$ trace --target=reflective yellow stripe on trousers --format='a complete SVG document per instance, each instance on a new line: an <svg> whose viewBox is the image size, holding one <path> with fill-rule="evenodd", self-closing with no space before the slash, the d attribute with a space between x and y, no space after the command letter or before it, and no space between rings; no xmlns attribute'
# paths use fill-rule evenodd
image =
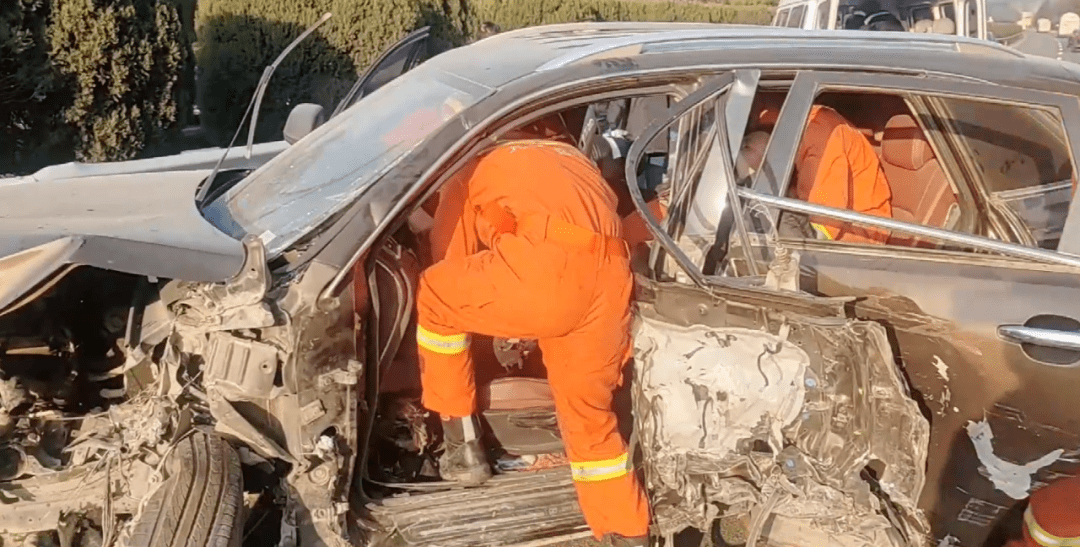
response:
<svg viewBox="0 0 1080 547"><path fill-rule="evenodd" d="M628 460L628 454L624 453L614 458L605 460L601 460L582 462L570 462L573 478L576 482L597 482L617 478L625 475L629 473Z"/></svg>
<svg viewBox="0 0 1080 547"><path fill-rule="evenodd" d="M462 353L468 349L470 340L468 334L441 335L430 331L418 325L417 330L417 341L419 346L424 349L437 353L447 355L454 355Z"/></svg>
<svg viewBox="0 0 1080 547"><path fill-rule="evenodd" d="M1044 547L1080 547L1080 537L1060 537L1049 533L1042 528L1034 517L1030 504L1024 515L1024 520L1031 538Z"/></svg>
<svg viewBox="0 0 1080 547"><path fill-rule="evenodd" d="M833 237L826 227L822 225L815 223L810 223L813 229L823 238L827 240L833 240Z"/></svg>

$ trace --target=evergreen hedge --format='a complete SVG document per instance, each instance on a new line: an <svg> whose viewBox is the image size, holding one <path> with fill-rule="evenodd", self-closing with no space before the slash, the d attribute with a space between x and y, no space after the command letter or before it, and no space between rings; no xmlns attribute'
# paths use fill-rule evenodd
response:
<svg viewBox="0 0 1080 547"><path fill-rule="evenodd" d="M586 20L613 21L705 22L743 24L767 24L771 18L770 7L776 3L747 0L738 0L730 2L706 2L630 0L483 0L475 2L477 19L494 22L504 29L511 29L529 26Z"/></svg>
<svg viewBox="0 0 1080 547"><path fill-rule="evenodd" d="M174 0L5 0L0 5L0 122L6 146L0 147L0 174L26 173L47 164L77 159L85 161L123 160L146 154L173 134L188 108L183 90L192 60L189 37L182 27Z"/></svg>
<svg viewBox="0 0 1080 547"><path fill-rule="evenodd" d="M274 73L264 97L257 127L257 141L280 140L282 127L291 107L303 102L318 103L331 110L365 68L387 47L418 27L431 24L435 36L445 42L460 43L466 39L470 22L465 0L236 0L200 0L196 17L198 40L198 102L203 126L217 143L224 143L231 137L244 113L263 71L287 45L327 11L334 15L286 57Z"/></svg>
<svg viewBox="0 0 1080 547"><path fill-rule="evenodd" d="M731 0L721 3L632 0L200 0L197 14L199 82L198 98L203 124L219 144L227 141L235 131L263 70L289 43L328 10L334 16L288 56L274 73L260 110L256 141L277 140L290 109L300 102L316 102L331 110L360 73L386 48L419 26L431 25L440 50L447 44L461 45L480 33L483 22L495 22L503 31L533 25L586 20L627 21L684 21L726 23L768 23L773 0Z"/></svg>

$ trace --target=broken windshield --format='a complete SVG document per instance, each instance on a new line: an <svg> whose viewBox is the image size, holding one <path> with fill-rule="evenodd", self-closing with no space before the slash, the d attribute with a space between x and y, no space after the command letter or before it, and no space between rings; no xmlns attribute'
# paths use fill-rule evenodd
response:
<svg viewBox="0 0 1080 547"><path fill-rule="evenodd" d="M491 93L492 89L438 70L420 67L380 88L261 167L236 186L203 208L203 215L218 228L238 240L250 234L258 236L266 246L270 257L276 256L301 237L353 201L406 154L447 121Z"/></svg>

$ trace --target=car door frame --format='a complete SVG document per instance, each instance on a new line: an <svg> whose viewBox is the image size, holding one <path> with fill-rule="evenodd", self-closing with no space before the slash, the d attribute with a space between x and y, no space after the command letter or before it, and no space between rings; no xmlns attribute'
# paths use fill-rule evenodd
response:
<svg viewBox="0 0 1080 547"><path fill-rule="evenodd" d="M978 272L1019 293L1038 294L1025 287L1045 283L1054 290L1076 284L1080 274L1080 258L1068 251L1077 247L1077 200L1072 200L1058 251L1051 251L810 204L783 195L791 181L795 154L814 100L821 91L853 89L946 96L1012 104L1018 103L1059 108L1074 168L1080 151L1080 105L1074 97L985 83L891 75L799 73L792 85L753 188L739 190L745 215L746 201L766 204L771 221L775 222L781 209L924 236L991 254L794 239L791 247L810 252L815 276L820 266L857 271L871 266L909 262L911 269L886 274L901 283L936 273L925 269L930 262L959 281L975 279L970 272ZM1033 417L1036 409L1012 404L1014 400L1025 401L1024 389L1043 389L1067 367L1074 372L1080 361L1048 370L1035 377L1021 376L1034 363L1046 367L1048 362L1034 357L999 326L996 332L1001 353L989 353L981 368L971 367L972 357L963 357L965 365L951 370L955 381L958 368L964 381L975 381L978 375L966 376L971 370L1015 375L1018 389L986 397L983 406L959 410L948 403L950 396L955 401L960 392L950 393L948 369L934 369L930 357L961 358L964 330L942 323L943 319L906 305L902 290L886 289L883 298L868 296L851 311L858 317L874 318L894 325L911 322L893 332L897 351L920 398L929 393L936 416L940 412L942 431L930 452L937 452L936 470L928 478L956 472L954 493L945 485L927 500L939 523L954 520L935 531L943 542L955 532L961 541L982 540L1016 527L1015 516L1023 507L1022 500L1006 506L1002 488L987 481L963 482L966 477L979 477L958 454L988 446L1002 453L1012 449L1017 462L1034 464L1050 445L1071 454L1080 448L1080 436ZM1060 473L1070 463L1057 461L1032 472L1030 489ZM993 348L993 338L983 333L982 349ZM937 375L943 377L945 389L933 393ZM951 412L970 422L965 432ZM916 338L928 346L905 350ZM1060 304L1057 312L1068 317L1067 304ZM855 261L854 266L842 264L844 255ZM991 445L991 424L999 440ZM986 465L985 457L999 457L980 453L978 461ZM968 413L982 412L983 422ZM1061 422L1075 421L1072 416L1062 416ZM911 337L906 344L900 344L900 336ZM831 296L852 296L824 291ZM938 328L949 334L931 333ZM841 259L829 265L829 257ZM1017 315L1031 313L1022 308ZM871 278L868 287L879 281Z"/></svg>
<svg viewBox="0 0 1080 547"><path fill-rule="evenodd" d="M930 76L925 77L871 73L800 71L796 76L782 108L764 157L762 167L754 177L752 187L755 192L771 196L784 196L791 182L795 154L816 96L824 90L850 89L903 92L939 96L947 96L1008 104L1019 103L1059 109L1066 136L1070 143L1069 150L1074 169L1080 156L1080 102L1073 96L988 83ZM1057 252L1080 255L1080 214L1075 214L1080 205L1075 198L1071 204ZM778 211L774 209L770 220L776 222ZM1000 246L994 245L996 252L1009 252ZM1075 124L1071 129L1068 120L1073 120ZM967 244L971 241L954 241L956 243Z"/></svg>
<svg viewBox="0 0 1080 547"><path fill-rule="evenodd" d="M357 80L335 108L330 117L334 117L364 97L363 90L380 70L383 64L396 53L407 47L414 48L409 53L404 63L402 72L398 76L407 72L419 64L417 61L422 47L428 45L431 30L431 26L425 26L412 32L385 50L367 69Z"/></svg>
<svg viewBox="0 0 1080 547"><path fill-rule="evenodd" d="M733 325L748 320L768 331L776 328L783 332L788 321L814 316L834 327L856 329L860 323L874 323L846 316L844 311L850 299L825 297L786 289L767 282L763 285L743 279L707 275L703 267L695 264L676 242L681 230L677 215L671 214L662 222L652 215L633 179L636 166L653 139L679 126L681 137L684 117L713 100L717 116L712 137L721 159L719 169L729 184L720 192L699 191L707 180L705 167L696 183L700 187L686 192L690 203L671 202L671 211L680 206L689 207L697 197L737 199L734 158L747 124L747 117L761 74L760 70L742 68L716 76L713 85L703 86L679 102L671 106L663 118L654 120L634 143L627 155L626 175L635 205L655 238L649 271L637 277L634 301L640 312L663 324L675 327ZM863 339L864 365L874 363L886 369L898 370L886 343L878 346ZM747 239L741 214L733 218L718 223L717 234L733 230L743 243ZM680 281L672 278L664 267L663 254L671 255L677 268L683 271L688 279ZM925 457L925 451L916 449L909 452L913 462ZM891 508L903 507L916 513L908 497ZM919 516L904 521L908 526L922 527ZM681 170L678 162L668 162L676 177ZM874 430L887 436L900 430L881 428ZM880 324L866 324L867 328L884 330ZM748 312L743 306L758 306L754 312ZM918 489L922 489L922 475L918 475ZM871 483L878 478L862 477ZM726 216L732 209L728 207L723 212ZM648 468L648 453L643 464ZM692 175L687 184L694 183Z"/></svg>

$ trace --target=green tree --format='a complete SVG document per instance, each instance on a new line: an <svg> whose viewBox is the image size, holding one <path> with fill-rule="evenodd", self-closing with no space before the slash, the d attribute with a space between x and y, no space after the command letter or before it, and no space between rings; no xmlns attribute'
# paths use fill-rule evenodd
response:
<svg viewBox="0 0 1080 547"><path fill-rule="evenodd" d="M31 172L45 165L78 159L85 161L123 160L151 153L176 131L191 103L185 104L182 89L190 84L193 61L189 36L182 31L175 0L6 0L0 3L0 129L6 146L0 147L0 175Z"/></svg>
<svg viewBox="0 0 1080 547"><path fill-rule="evenodd" d="M190 59L190 47L181 26L177 7L173 2L157 0L54 0L53 13L49 32L52 60L65 85L72 90L72 101L64 110L64 119L76 132L76 158L86 161L122 160L135 157L149 146L164 139L179 121L182 75L186 64Z"/></svg>
<svg viewBox="0 0 1080 547"><path fill-rule="evenodd" d="M274 73L263 100L257 131L257 141L277 140L289 110L301 102L318 103L331 110L364 69L387 47L418 27L430 25L436 38L444 43L463 44L471 28L467 0L261 0L200 0L196 17L199 42L197 57L199 69L198 102L204 127L218 144L226 143L237 128L264 68L272 62L288 44L327 11L334 16L291 52Z"/></svg>
<svg viewBox="0 0 1080 547"><path fill-rule="evenodd" d="M50 64L47 31L50 3L46 0L8 0L0 4L0 131L4 144L0 149L0 175L17 173L48 163L50 155L49 150L70 148L63 130L62 109L54 107L57 98L56 74Z"/></svg>

